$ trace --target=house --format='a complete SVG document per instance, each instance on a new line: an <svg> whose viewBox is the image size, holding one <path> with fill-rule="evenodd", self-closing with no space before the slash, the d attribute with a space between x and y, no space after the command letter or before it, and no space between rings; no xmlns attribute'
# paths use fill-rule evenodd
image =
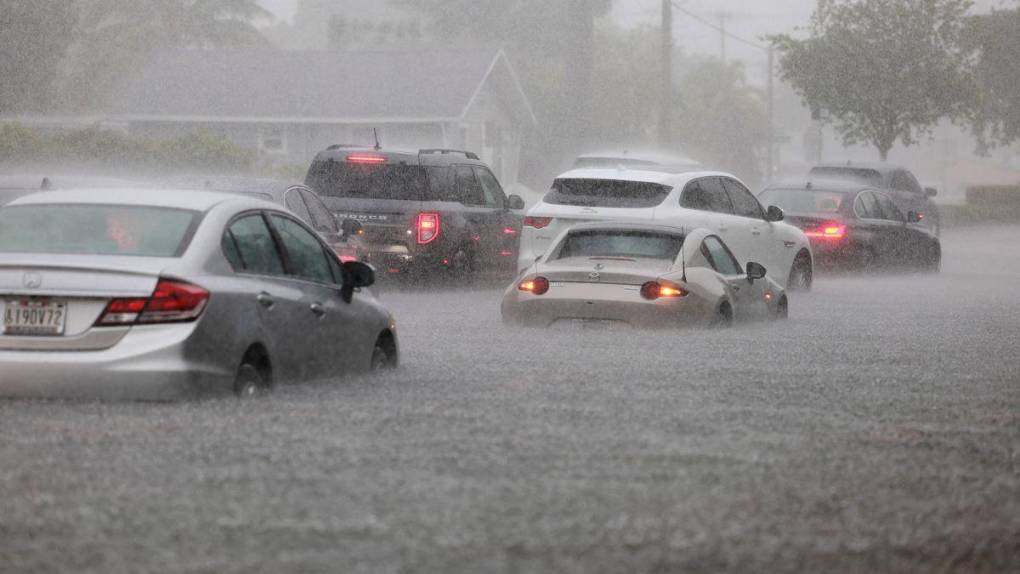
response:
<svg viewBox="0 0 1020 574"><path fill-rule="evenodd" d="M455 148L477 152L507 186L517 181L523 135L538 123L515 73L502 49L450 49L358 50L354 51L184 50L168 52L156 58L121 91L108 108L104 123L123 126L133 135L150 139L168 139L201 129L219 133L240 146L258 149L268 161L280 164L307 164L318 151L334 143L373 145L376 129L383 146L394 148Z"/></svg>

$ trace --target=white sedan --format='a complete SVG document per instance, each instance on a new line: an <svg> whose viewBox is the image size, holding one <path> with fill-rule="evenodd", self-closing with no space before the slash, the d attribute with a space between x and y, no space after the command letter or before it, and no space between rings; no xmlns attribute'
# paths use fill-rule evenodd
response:
<svg viewBox="0 0 1020 574"><path fill-rule="evenodd" d="M710 230L700 229L687 233L679 228L646 224L610 223L587 223L574 226L560 234L549 251L531 266L507 289L502 302L503 322L521 325L548 326L558 322L601 323L621 323L645 327L670 327L686 324L729 326L736 320L786 318L788 311L788 300L784 288L768 277L762 265L750 261L743 269L720 237Z"/></svg>
<svg viewBox="0 0 1020 574"><path fill-rule="evenodd" d="M736 177L723 172L673 170L669 167L652 167L637 169L575 169L559 176L541 202L530 209L523 223L517 270L522 272L547 251L560 232L574 224L586 221L627 221L662 224L690 229L705 228L722 238L740 260L759 262L768 268L776 281L791 289L810 289L813 275L813 256L809 241L802 230L782 222L783 211L774 205L765 209Z"/></svg>

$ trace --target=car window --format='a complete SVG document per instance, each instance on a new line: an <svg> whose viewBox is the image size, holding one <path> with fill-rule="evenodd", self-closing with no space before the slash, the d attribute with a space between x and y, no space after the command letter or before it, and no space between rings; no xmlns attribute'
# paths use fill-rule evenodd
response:
<svg viewBox="0 0 1020 574"><path fill-rule="evenodd" d="M312 225L320 232L337 234L340 231L335 219L319 197L313 192L307 189L300 189L301 196L309 210Z"/></svg>
<svg viewBox="0 0 1020 574"><path fill-rule="evenodd" d="M494 206L494 204L489 203L482 186L473 169L469 166L457 166L455 169L455 178L460 202L465 205L484 206Z"/></svg>
<svg viewBox="0 0 1020 574"><path fill-rule="evenodd" d="M760 219L764 219L764 214L760 204L746 187L735 180L728 178L720 178L723 185L733 206L733 211L735 215L751 218Z"/></svg>
<svg viewBox="0 0 1020 574"><path fill-rule="evenodd" d="M301 219L306 222L311 222L309 212L297 189L291 189L286 192L284 198L286 207Z"/></svg>
<svg viewBox="0 0 1020 574"><path fill-rule="evenodd" d="M892 200L889 197L882 194L872 194L876 199L883 213L883 219L900 222L904 222L905 218L902 213Z"/></svg>
<svg viewBox="0 0 1020 574"><path fill-rule="evenodd" d="M858 217L866 219L880 219L885 218L881 210L873 193L869 192L864 192L859 195L856 201L855 206Z"/></svg>
<svg viewBox="0 0 1020 574"><path fill-rule="evenodd" d="M672 261L676 259L683 244L683 237L672 234L625 230L585 230L570 232L564 240L559 250L557 259L576 257L603 258L648 258Z"/></svg>
<svg viewBox="0 0 1020 574"><path fill-rule="evenodd" d="M453 179L453 171L450 167L444 166L426 166L424 169L427 175L427 199L430 201L459 202L459 196L456 183Z"/></svg>
<svg viewBox="0 0 1020 574"><path fill-rule="evenodd" d="M922 195L925 193L923 188L912 173L906 170L904 173L906 188L910 192Z"/></svg>
<svg viewBox="0 0 1020 574"><path fill-rule="evenodd" d="M229 261L236 271L267 275L283 275L284 271L282 262L274 240L261 214L253 214L241 218L230 225L224 236L223 243L234 246L233 250L224 249L224 253Z"/></svg>
<svg viewBox="0 0 1020 574"><path fill-rule="evenodd" d="M712 265L715 270L721 274L730 276L743 274L737 261L733 256L725 245L717 238L713 236L709 236L704 241L702 247L702 252Z"/></svg>
<svg viewBox="0 0 1020 574"><path fill-rule="evenodd" d="M632 208L646 208L660 205L673 189L669 186L656 183L621 180L571 178L562 178L554 181L551 190L542 198L546 204L591 207Z"/></svg>
<svg viewBox="0 0 1020 574"><path fill-rule="evenodd" d="M313 234L295 221L289 218L273 214L272 220L286 251L290 265L289 274L306 280L323 283L334 283L333 276L323 246Z"/></svg>
<svg viewBox="0 0 1020 574"><path fill-rule="evenodd" d="M818 191L809 189L769 189L762 192L759 196L760 203L767 205L776 205L788 213L814 214L819 213L839 213L850 195L843 192Z"/></svg>
<svg viewBox="0 0 1020 574"><path fill-rule="evenodd" d="M356 161L340 161L330 158L325 160L317 160L312 163L305 182L323 197L369 199L402 200L421 200L425 190L425 171L419 166L400 163L364 163Z"/></svg>
<svg viewBox="0 0 1020 574"><path fill-rule="evenodd" d="M499 208L504 206L506 197L497 180L493 174L488 169L475 165L474 170L482 186L483 191L485 195L487 204Z"/></svg>
<svg viewBox="0 0 1020 574"><path fill-rule="evenodd" d="M698 210L733 214L733 207L719 178L713 177L709 178L703 178L690 183L686 187L680 201L682 207Z"/></svg>

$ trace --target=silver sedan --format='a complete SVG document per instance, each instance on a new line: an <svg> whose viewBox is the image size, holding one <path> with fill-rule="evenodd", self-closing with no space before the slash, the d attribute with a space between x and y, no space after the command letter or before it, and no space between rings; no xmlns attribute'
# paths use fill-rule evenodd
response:
<svg viewBox="0 0 1020 574"><path fill-rule="evenodd" d="M559 322L612 324L621 323L644 327L672 327L685 324L728 326L737 320L787 317L788 301L784 288L766 275L766 268L752 261L742 268L723 241L706 229L698 229L686 234L682 229L659 225L622 223L590 223L577 225L561 233L549 249L507 289L502 302L502 315L505 323L544 326Z"/></svg>
<svg viewBox="0 0 1020 574"><path fill-rule="evenodd" d="M166 192L140 189L53 191L21 198L0 209L0 395L118 398L125 397L161 399L232 392L245 396L257 394L275 384L397 365L398 349L394 319L366 288L375 281L371 267L359 262L341 263L321 237L290 213L269 202L227 194L194 191Z"/></svg>

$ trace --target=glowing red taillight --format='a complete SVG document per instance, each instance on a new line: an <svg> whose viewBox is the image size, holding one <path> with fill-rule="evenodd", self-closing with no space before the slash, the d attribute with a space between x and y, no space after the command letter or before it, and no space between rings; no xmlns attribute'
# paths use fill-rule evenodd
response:
<svg viewBox="0 0 1020 574"><path fill-rule="evenodd" d="M201 287L181 281L166 279L160 279L150 298L119 298L111 300L95 324L100 326L127 325L138 323L158 323L190 321L200 316L209 299L209 292Z"/></svg>
<svg viewBox="0 0 1020 574"><path fill-rule="evenodd" d="M437 213L419 213L416 222L416 236L418 245L426 245L436 240L440 233L440 215Z"/></svg>
<svg viewBox="0 0 1020 574"><path fill-rule="evenodd" d="M643 284L640 291L642 297L648 300L655 300L661 298L677 298L686 296L688 294L686 290L676 286L662 284L655 281L650 281Z"/></svg>
<svg viewBox="0 0 1020 574"><path fill-rule="evenodd" d="M550 285L548 279L540 276L532 278L519 282L518 288L520 291L529 292L535 295L544 295L549 289Z"/></svg>
<svg viewBox="0 0 1020 574"><path fill-rule="evenodd" d="M551 224L552 218L546 217L536 217L526 216L523 221L523 226L527 227L531 227L535 229L541 229L546 227Z"/></svg>
<svg viewBox="0 0 1020 574"><path fill-rule="evenodd" d="M381 164L386 162L386 158L384 156L363 154L353 154L347 156L346 159L349 163L372 164Z"/></svg>
<svg viewBox="0 0 1020 574"><path fill-rule="evenodd" d="M841 239L845 237L846 233L846 226L838 223L828 223L813 229L805 230L805 235L811 238L834 239Z"/></svg>

